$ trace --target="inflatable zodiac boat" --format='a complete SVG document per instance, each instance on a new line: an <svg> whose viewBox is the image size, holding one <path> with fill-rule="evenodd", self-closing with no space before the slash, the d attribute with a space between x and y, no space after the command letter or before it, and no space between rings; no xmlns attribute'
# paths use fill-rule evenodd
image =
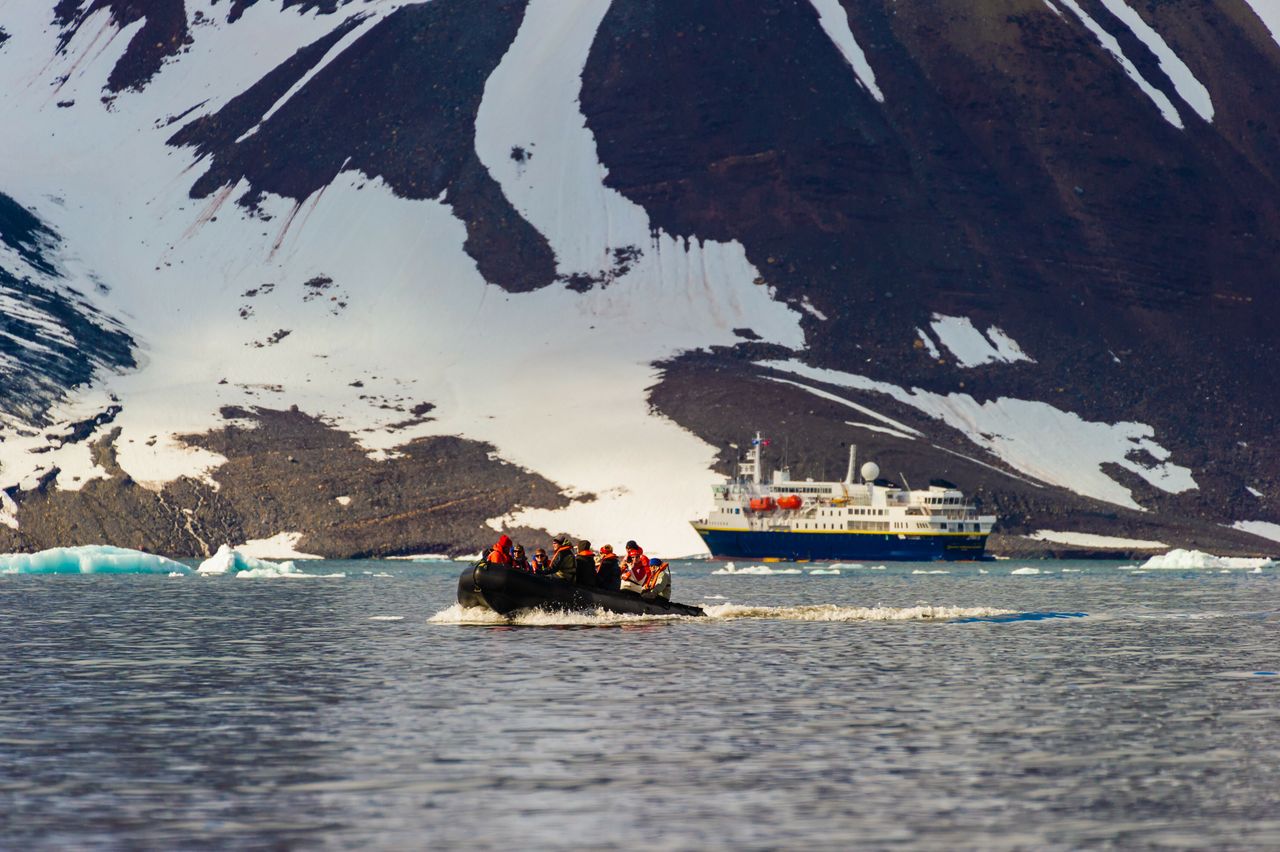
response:
<svg viewBox="0 0 1280 852"><path fill-rule="evenodd" d="M581 587L556 578L531 574L500 565L484 563L465 568L459 579L457 598L461 606L487 608L505 615L521 609L592 611L599 609L617 613L647 615L705 616L704 611L699 607L657 599L647 599L629 591L610 591Z"/></svg>

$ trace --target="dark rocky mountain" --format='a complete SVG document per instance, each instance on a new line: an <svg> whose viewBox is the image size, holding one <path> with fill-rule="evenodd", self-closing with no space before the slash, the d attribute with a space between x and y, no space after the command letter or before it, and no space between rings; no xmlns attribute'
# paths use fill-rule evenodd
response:
<svg viewBox="0 0 1280 852"><path fill-rule="evenodd" d="M643 485L644 471L687 446L621 432L611 455L596 389L629 382L638 417L697 436L720 474L732 469L735 445L758 427L783 440L795 475L840 474L849 443L909 483L940 476L959 483L1000 516L1001 547L1013 553L1071 548L1021 537L1039 530L1094 533L1232 553L1275 551L1280 522L1272 323L1280 303L1280 15L1251 0L931 0L722 0L436 0L420 3L277 0L62 0L40 12L0 10L0 75L15 93L0 102L5 125L27 128L0 148L0 210L0 294L67 329L53 340L15 307L0 318L0 358L23 362L0 376L7 428L48 439L72 433L92 473L76 487L32 445L2 457L12 524L0 527L0 548L100 540L181 553L297 530L303 550L332 555L474 550L498 525L627 527L637 499L659 504L645 530L681 524L689 501L707 482L706 467ZM191 382L209 395L207 428L171 428L141 390L172 329L148 310L155 292L198 291L203 333L236 337L236 354ZM158 434L223 460L209 469L153 476L131 469L128 454ZM387 332L378 320L418 311L439 345L421 362L370 355ZM559 419L486 408L502 373L514 383L558 388ZM345 345L303 341L320 279L330 322L370 331ZM91 175L119 169L134 182L119 223L91 217L118 200ZM509 342L530 335L578 345L577 362ZM321 394L315 362L355 369ZM54 182L29 176L60 157L80 163ZM95 165L69 133L110 138ZM551 432L614 478L591 478ZM116 412L73 404L91 390L108 393ZM382 273L387 254L423 259L422 266ZM512 328L545 310L562 328ZM600 258L598 268L573 261L583 242ZM293 286L308 304L270 306ZM682 528L660 546L692 550ZM740 247L742 262L721 259L719 246ZM783 333L775 307L804 337ZM332 497L365 494L338 510Z"/></svg>

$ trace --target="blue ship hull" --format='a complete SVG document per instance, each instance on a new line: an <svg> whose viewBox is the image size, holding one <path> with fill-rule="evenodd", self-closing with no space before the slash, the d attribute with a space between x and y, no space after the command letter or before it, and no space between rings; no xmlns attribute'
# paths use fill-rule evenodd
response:
<svg viewBox="0 0 1280 852"><path fill-rule="evenodd" d="M784 561L838 560L844 561L963 561L983 559L987 535L974 534L901 535L892 533L845 532L800 532L725 530L694 526L715 558L774 559Z"/></svg>

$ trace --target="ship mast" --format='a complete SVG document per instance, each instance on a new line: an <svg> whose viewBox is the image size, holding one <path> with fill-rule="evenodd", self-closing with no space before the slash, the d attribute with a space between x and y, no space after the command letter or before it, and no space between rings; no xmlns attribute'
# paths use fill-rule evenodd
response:
<svg viewBox="0 0 1280 852"><path fill-rule="evenodd" d="M750 477L751 482L758 485L761 481L762 465L762 449L769 442L763 438L760 432L757 432L746 455L746 460L740 464L739 471L743 478Z"/></svg>

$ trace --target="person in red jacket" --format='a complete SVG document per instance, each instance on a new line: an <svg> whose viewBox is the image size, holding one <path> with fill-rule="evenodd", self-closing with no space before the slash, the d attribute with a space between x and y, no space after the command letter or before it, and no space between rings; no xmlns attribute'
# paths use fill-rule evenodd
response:
<svg viewBox="0 0 1280 852"><path fill-rule="evenodd" d="M503 533L488 554L487 561L492 564L496 564L511 567L513 563L513 545L511 539Z"/></svg>
<svg viewBox="0 0 1280 852"><path fill-rule="evenodd" d="M647 586L650 574L649 567L649 560L635 541L627 541L626 548L627 554L622 563L621 589L627 591L642 592Z"/></svg>

